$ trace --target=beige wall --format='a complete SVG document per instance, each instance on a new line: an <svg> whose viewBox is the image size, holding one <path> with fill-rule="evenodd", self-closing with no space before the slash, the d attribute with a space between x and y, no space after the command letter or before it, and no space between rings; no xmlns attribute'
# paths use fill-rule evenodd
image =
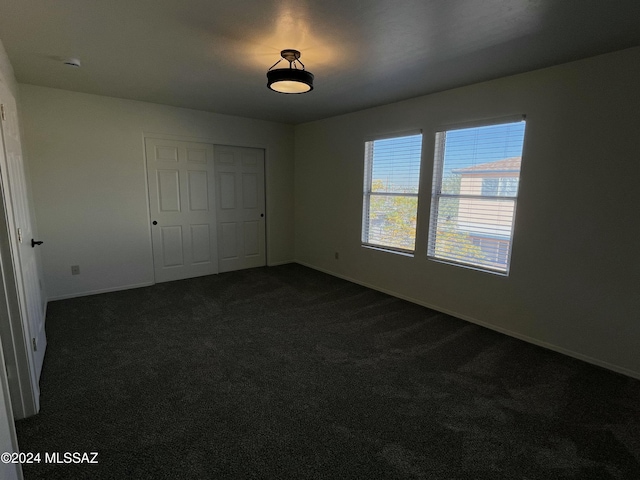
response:
<svg viewBox="0 0 640 480"><path fill-rule="evenodd" d="M640 223L639 219L640 137L640 47L573 63L435 94L295 127L295 249L296 261L346 278L640 378L640 313ZM426 248L435 132L449 125L522 114L528 115L510 274L508 278L426 260ZM417 252L413 258L360 247L362 204L364 141L374 136L420 129L424 132L422 191L419 206Z"/></svg>
<svg viewBox="0 0 640 480"><path fill-rule="evenodd" d="M44 243L42 251L44 277L49 298L61 298L150 284L154 281L143 144L143 134L166 134L204 140L219 144L266 148L267 231L267 256L269 265L293 261L293 126L165 106L20 84L20 104L23 120L24 144L31 173L35 210L40 236ZM70 265L80 265L80 275L71 276Z"/></svg>

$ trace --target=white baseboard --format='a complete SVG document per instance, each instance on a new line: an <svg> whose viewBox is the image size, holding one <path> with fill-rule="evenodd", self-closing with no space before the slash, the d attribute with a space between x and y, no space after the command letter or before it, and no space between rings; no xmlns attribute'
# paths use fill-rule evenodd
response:
<svg viewBox="0 0 640 480"><path fill-rule="evenodd" d="M389 290L325 269L300 261L295 262L299 264L313 269L372 289L452 316L498 332L509 336L568 356L624 375L633 378L640 380L640 372L639 372L588 356L550 343L497 326L488 323L467 315L462 314L427 303L418 299L412 298L397 292Z"/></svg>
<svg viewBox="0 0 640 480"><path fill-rule="evenodd" d="M144 282L146 283L134 284L128 285L96 290L81 292L65 295L50 297L47 300L47 302L87 296L113 292L126 290L138 288L151 286L155 284L154 282Z"/></svg>
<svg viewBox="0 0 640 480"><path fill-rule="evenodd" d="M287 264L296 263L298 263L293 260L288 260L286 261L270 262L266 265L269 267L271 267L283 265Z"/></svg>

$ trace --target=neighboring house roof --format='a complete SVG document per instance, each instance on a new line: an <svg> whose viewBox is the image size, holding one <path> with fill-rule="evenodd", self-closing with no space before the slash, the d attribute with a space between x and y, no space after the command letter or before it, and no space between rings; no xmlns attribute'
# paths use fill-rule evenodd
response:
<svg viewBox="0 0 640 480"><path fill-rule="evenodd" d="M451 170L453 173L468 174L490 173L513 172L519 172L521 164L521 157L511 157L500 160L481 164L469 167Z"/></svg>

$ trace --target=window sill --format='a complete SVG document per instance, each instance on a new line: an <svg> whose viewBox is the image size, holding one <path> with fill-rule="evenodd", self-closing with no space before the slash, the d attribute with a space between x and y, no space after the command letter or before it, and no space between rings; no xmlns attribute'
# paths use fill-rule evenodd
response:
<svg viewBox="0 0 640 480"><path fill-rule="evenodd" d="M374 245L367 244L360 244L364 248L372 250L395 254L407 257L413 258L415 256L415 252L397 249L395 249L390 247L386 247Z"/></svg>
<svg viewBox="0 0 640 480"><path fill-rule="evenodd" d="M504 271L494 270L490 269L463 263L460 263L448 260L441 259L433 257L427 257L427 260L430 261L441 264L449 265L462 268L479 272L484 273L495 275L501 277L509 277L509 271L503 272Z"/></svg>

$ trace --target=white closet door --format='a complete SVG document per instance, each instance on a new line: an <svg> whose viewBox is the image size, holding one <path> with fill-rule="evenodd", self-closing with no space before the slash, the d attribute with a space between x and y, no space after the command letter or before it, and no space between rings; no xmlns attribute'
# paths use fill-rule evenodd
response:
<svg viewBox="0 0 640 480"><path fill-rule="evenodd" d="M155 282L163 282L218 273L214 184L213 145L202 143L145 138L151 221Z"/></svg>
<svg viewBox="0 0 640 480"><path fill-rule="evenodd" d="M262 266L266 265L265 200L265 178L264 151L260 149L216 145L214 153L215 162L217 207L217 222L219 253L219 271L224 272Z"/></svg>

